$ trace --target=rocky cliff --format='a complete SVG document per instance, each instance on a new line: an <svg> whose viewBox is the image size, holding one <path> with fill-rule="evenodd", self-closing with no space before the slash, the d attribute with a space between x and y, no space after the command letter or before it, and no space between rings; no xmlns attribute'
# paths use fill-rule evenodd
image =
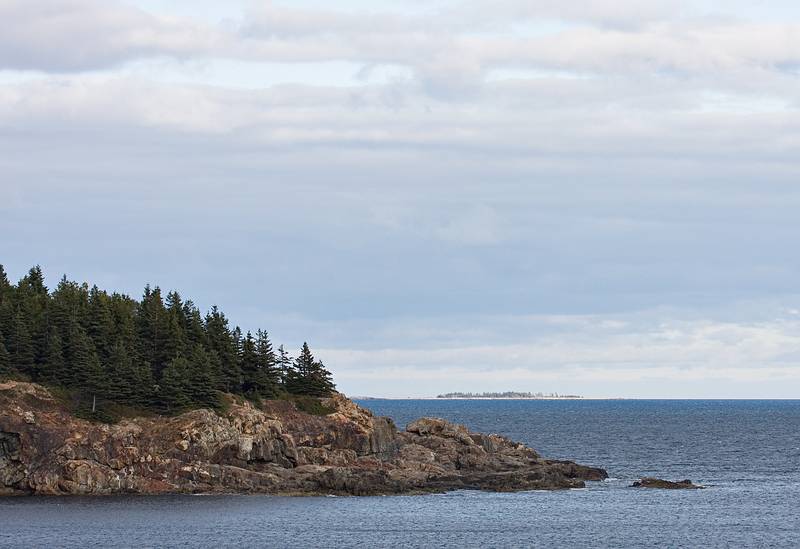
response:
<svg viewBox="0 0 800 549"><path fill-rule="evenodd" d="M247 402L232 404L225 414L200 409L174 417L134 418L112 425L91 423L71 416L46 389L33 383L0 382L0 495L33 494L196 493L230 492L290 494L384 494L471 489L506 491L583 487L585 480L601 480L607 476L604 470L568 462L543 459L532 449L497 435L482 435L440 419L420 418L400 433L389 418L376 417L340 394L322 402L336 412L322 417L299 412L289 401L269 401L260 409Z"/></svg>

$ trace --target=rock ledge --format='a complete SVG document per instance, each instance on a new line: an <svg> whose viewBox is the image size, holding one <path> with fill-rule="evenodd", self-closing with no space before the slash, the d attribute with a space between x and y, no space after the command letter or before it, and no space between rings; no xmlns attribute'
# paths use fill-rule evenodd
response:
<svg viewBox="0 0 800 549"><path fill-rule="evenodd" d="M630 487L643 488L668 489L700 489L704 488L703 486L694 484L691 480L687 479L679 481L671 481L649 477L645 477L635 482Z"/></svg>
<svg viewBox="0 0 800 549"><path fill-rule="evenodd" d="M569 489L585 486L583 482L607 478L606 471L569 462L543 459L532 449L501 436L480 434L441 419L422 418L399 432L389 418L377 417L338 393L322 403L336 411L328 416L313 416L297 411L289 401L268 401L260 409L247 402L234 404L222 415L201 408L175 417L133 418L114 425L95 424L71 416L43 387L26 382L0 383L0 495L42 494L199 493L343 494L356 495L437 492L458 489L505 491Z"/></svg>

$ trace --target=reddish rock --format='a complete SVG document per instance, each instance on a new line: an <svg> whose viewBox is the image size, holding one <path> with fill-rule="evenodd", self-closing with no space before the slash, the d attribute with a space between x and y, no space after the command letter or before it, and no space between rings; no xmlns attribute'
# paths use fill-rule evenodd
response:
<svg viewBox="0 0 800 549"><path fill-rule="evenodd" d="M288 401L269 401L260 409L249 403L233 404L223 415L207 410L196 410L174 417L134 418L112 425L91 423L71 416L43 387L26 382L0 383L0 495L23 494L75 494L241 492L287 494L329 493L359 495L421 492L466 489L510 491L583 487L585 480L601 480L607 476L603 470L567 462L542 459L534 450L501 436L472 433L467 428L440 419L424 418L411 423L404 432L398 432L390 419L376 416L339 394L321 402L335 412L325 416L313 416L299 411Z"/></svg>

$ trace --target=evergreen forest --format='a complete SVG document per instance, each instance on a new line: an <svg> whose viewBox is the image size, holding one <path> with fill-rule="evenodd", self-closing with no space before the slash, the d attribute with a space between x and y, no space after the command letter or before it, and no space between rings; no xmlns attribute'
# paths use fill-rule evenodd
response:
<svg viewBox="0 0 800 549"><path fill-rule="evenodd" d="M0 264L0 379L27 380L47 385L93 414L123 407L157 413L171 414L202 407L217 409L224 407L225 394L239 395L254 401L263 399L329 396L335 389L331 374L305 343L295 359L281 346L275 348L266 331L246 332L231 326L225 315L215 305L204 316L191 300L184 300L176 290L163 295L158 287L146 286L140 300L68 280L65 275L51 292L47 289L40 266L34 267L15 285L10 282L4 268Z"/></svg>

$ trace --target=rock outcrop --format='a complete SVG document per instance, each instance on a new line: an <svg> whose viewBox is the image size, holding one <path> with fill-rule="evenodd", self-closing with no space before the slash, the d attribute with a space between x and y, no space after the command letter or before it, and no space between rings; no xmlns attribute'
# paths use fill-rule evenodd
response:
<svg viewBox="0 0 800 549"><path fill-rule="evenodd" d="M412 423L400 433L390 419L376 416L339 394L322 402L334 412L326 416L314 416L298 411L290 401L270 401L258 408L247 402L233 403L225 414L200 409L177 416L127 419L113 425L92 423L73 417L45 388L26 382L0 383L0 495L32 494L199 493L349 494L354 495L409 493L468 489L510 491L582 487L586 481L607 478L605 470L541 458L534 450L498 435L482 435L441 419L423 418Z"/></svg>
<svg viewBox="0 0 800 549"><path fill-rule="evenodd" d="M691 480L687 479L678 481L671 481L649 477L645 477L632 483L631 487L642 488L671 489L702 489L703 486L694 484Z"/></svg>

